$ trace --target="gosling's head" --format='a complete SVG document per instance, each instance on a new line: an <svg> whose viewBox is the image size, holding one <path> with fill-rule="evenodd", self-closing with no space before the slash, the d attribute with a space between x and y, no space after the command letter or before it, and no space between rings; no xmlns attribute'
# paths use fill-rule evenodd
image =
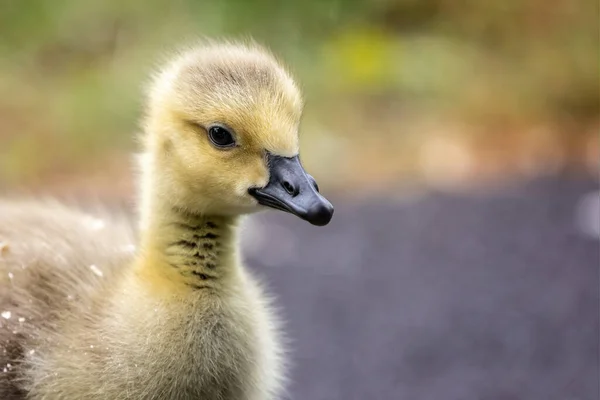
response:
<svg viewBox="0 0 600 400"><path fill-rule="evenodd" d="M229 215L253 212L264 206L289 212L316 225L326 225L332 217L334 207L319 193L317 183L304 169L299 161L298 129L302 111L302 97L293 79L272 54L255 44L211 43L185 52L158 74L150 90L146 119L145 144L152 162L152 178L161 195L174 206L181 207L195 212L216 215Z"/></svg>

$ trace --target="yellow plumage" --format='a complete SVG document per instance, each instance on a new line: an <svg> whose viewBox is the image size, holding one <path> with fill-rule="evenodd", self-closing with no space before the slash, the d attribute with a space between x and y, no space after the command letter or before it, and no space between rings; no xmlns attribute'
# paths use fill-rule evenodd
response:
<svg viewBox="0 0 600 400"><path fill-rule="evenodd" d="M61 399L166 399L257 400L272 399L281 393L284 371L278 321L262 288L240 262L237 243L238 216L259 210L257 200L248 194L248 188L265 186L270 178L264 152L290 158L298 154L298 126L303 103L295 82L272 54L255 44L207 43L180 53L158 73L149 87L140 161L139 223L132 223L128 218L107 214L95 218L53 202L0 203L0 240L7 246L0 256L0 310L12 313L9 318L0 319L0 368L11 363L8 373L0 375L0 398ZM216 149L207 134L210 125L219 122L233 133L237 145L227 149Z"/></svg>

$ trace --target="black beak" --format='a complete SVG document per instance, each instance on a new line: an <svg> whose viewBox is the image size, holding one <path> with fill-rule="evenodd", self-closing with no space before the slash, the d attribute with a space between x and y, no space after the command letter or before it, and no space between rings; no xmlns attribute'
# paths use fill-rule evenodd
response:
<svg viewBox="0 0 600 400"><path fill-rule="evenodd" d="M249 188L249 194L256 198L260 204L291 213L315 225L322 226L329 224L334 211L332 204L320 194L314 178L307 173L302 166L298 156L288 158L267 153L267 164L269 168L270 178L268 184L262 188Z"/></svg>

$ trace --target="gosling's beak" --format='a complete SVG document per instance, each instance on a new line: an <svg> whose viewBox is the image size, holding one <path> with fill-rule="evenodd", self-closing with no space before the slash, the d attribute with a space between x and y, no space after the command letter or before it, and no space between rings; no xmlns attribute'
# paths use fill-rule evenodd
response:
<svg viewBox="0 0 600 400"><path fill-rule="evenodd" d="M331 220L334 210L332 204L320 194L314 178L307 173L302 166L298 156L290 157L284 157L267 153L267 164L269 169L270 177L268 184L262 188L249 188L249 194L256 198L260 204L291 213L315 225L322 226L327 225Z"/></svg>

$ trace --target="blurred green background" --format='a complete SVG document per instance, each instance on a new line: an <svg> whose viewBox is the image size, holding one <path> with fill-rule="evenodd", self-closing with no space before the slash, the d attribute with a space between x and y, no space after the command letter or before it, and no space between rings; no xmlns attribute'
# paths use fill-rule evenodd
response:
<svg viewBox="0 0 600 400"><path fill-rule="evenodd" d="M12 190L42 188L53 192L88 191L105 196L119 196L131 192L130 152L136 148L131 135L137 131L144 85L148 75L169 51L200 36L253 37L271 48L285 59L303 86L308 101L301 133L306 167L331 188L359 187L370 193L406 183L453 187L557 172L597 170L599 155L599 13L597 0L525 0L485 1L416 0L198 1L189 0L155 1L0 0L0 188Z"/></svg>

